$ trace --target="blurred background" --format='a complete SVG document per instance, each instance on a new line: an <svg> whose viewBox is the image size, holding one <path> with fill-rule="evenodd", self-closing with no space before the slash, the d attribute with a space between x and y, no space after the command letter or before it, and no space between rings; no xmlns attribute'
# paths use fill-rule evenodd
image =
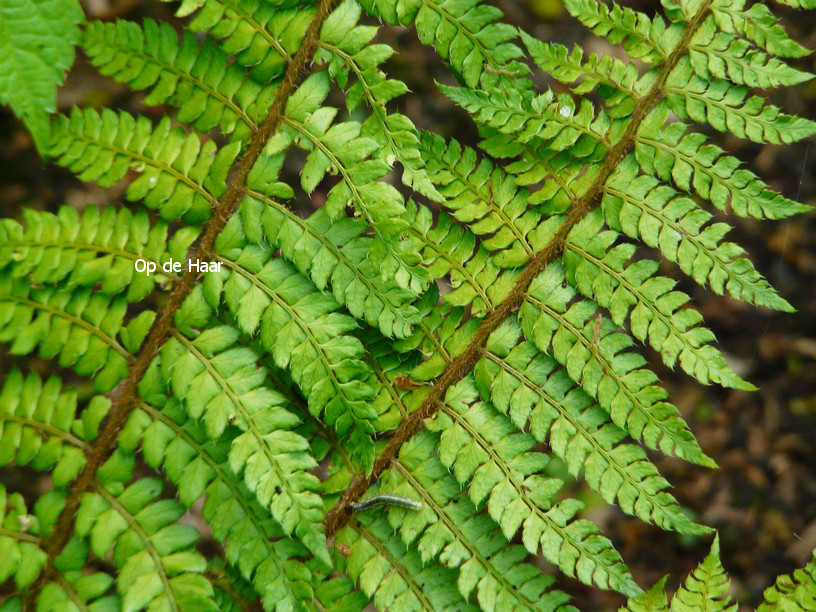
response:
<svg viewBox="0 0 816 612"><path fill-rule="evenodd" d="M664 476L675 486L674 494L697 520L720 530L723 563L731 577L740 604L746 608L756 605L777 576L807 563L816 544L816 212L789 220L763 223L731 217L727 220L736 226L729 238L746 247L756 266L799 311L791 315L756 309L704 291L683 278L675 267L666 264L662 272L680 280L680 288L692 295L734 369L761 389L753 394L702 386L681 373L667 370L650 350L644 350L706 452L720 464L720 470L708 470L651 454ZM107 190L79 182L70 173L40 159L25 129L8 111L0 107L0 204L4 215L19 218L22 206L54 211L59 205L122 204L125 184ZM682 538L624 515L578 484L572 483L568 492L587 502L587 514L612 538L640 585L647 587L668 573L670 591L708 554L709 538ZM479 137L468 116L439 94L433 81L455 82L435 54L419 43L413 31L394 28L381 31L380 40L400 50L386 65L390 76L405 81L414 94L403 97L401 110L419 126L476 146ZM712 132L715 142L751 165L753 170L784 195L816 206L816 139L788 146L761 146ZM561 0L487 0L503 10L507 21L546 41L581 45L586 51L624 55L593 35L565 12ZM60 93L60 109L64 112L72 106L111 106L159 118L165 109L143 107L143 96L97 74L81 55ZM150 0L84 0L87 17L101 19L154 17L180 24L172 15L173 6ZM816 81L771 94L772 100L784 110L816 120ZM575 597L575 605L584 610L615 609L624 599L561 577L561 586ZM816 50L816 12L802 13L770 2L799 43ZM0 479L12 488L33 494L48 482L26 471L1 469ZM10 356L0 346L0 373L14 366L51 373L54 364ZM660 7L657 0L624 0L622 4L653 15ZM796 67L816 73L816 60L811 56L795 62ZM320 204L319 192L311 201L301 198L304 211ZM68 372L59 372L67 381L84 384ZM543 87L551 84L539 74L535 77ZM337 94L332 103L341 106L342 98ZM556 464L552 469L569 480Z"/></svg>

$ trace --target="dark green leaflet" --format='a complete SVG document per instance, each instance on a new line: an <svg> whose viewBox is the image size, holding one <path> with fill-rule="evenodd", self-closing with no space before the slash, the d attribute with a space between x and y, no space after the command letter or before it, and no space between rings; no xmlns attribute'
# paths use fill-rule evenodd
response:
<svg viewBox="0 0 816 612"><path fill-rule="evenodd" d="M393 505L412 510L420 510L422 506L421 502L408 498L396 495L386 494L380 494L358 503L349 505L352 512L361 512L380 505Z"/></svg>

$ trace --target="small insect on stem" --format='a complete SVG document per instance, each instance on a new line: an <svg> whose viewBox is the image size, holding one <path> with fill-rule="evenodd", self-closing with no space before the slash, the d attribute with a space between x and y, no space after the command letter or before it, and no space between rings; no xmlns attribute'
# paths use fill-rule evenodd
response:
<svg viewBox="0 0 816 612"><path fill-rule="evenodd" d="M600 311L595 318L593 329L592 345L594 349L597 349L599 340L601 336L602 326L603 320Z"/></svg>
<svg viewBox="0 0 816 612"><path fill-rule="evenodd" d="M363 501L349 505L350 512L361 512L380 505L393 505L416 511L422 508L421 502L408 498L396 495L386 494L380 494Z"/></svg>
<svg viewBox="0 0 816 612"><path fill-rule="evenodd" d="M412 390L420 388L426 386L432 386L432 383L428 382L420 382L414 381L404 376L398 376L393 380L398 388L406 390Z"/></svg>

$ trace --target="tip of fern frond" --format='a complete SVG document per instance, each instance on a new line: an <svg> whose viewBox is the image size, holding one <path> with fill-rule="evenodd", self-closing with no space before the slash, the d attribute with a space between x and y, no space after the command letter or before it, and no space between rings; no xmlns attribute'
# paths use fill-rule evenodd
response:
<svg viewBox="0 0 816 612"><path fill-rule="evenodd" d="M744 379L739 379L739 381L734 384L732 388L739 390L747 391L752 392L758 391L759 388L751 383L743 380Z"/></svg>
<svg viewBox="0 0 816 612"><path fill-rule="evenodd" d="M689 524L687 528L683 533L686 535L702 536L707 535L713 533L717 533L715 529L706 525L689 521Z"/></svg>
<svg viewBox="0 0 816 612"><path fill-rule="evenodd" d="M754 392L758 390L758 387L745 380L732 371L724 372L719 382L721 386L737 390Z"/></svg>
<svg viewBox="0 0 816 612"><path fill-rule="evenodd" d="M631 578L625 582L615 589L622 594L630 598L636 597L644 592L642 588L635 582L633 578Z"/></svg>
<svg viewBox="0 0 816 612"><path fill-rule="evenodd" d="M794 77L791 81L791 86L800 85L798 84L804 83L816 78L816 74L811 73L806 71L797 70Z"/></svg>
<svg viewBox="0 0 816 612"><path fill-rule="evenodd" d="M786 313L796 313L797 309L786 300L784 298L780 298L780 302L772 307L775 310Z"/></svg>

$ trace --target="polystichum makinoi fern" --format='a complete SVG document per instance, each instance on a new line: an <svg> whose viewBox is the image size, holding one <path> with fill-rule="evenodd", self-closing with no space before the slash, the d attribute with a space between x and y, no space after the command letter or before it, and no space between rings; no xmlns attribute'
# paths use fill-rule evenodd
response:
<svg viewBox="0 0 816 612"><path fill-rule="evenodd" d="M725 235L729 227L704 208L756 219L782 219L809 209L774 190L694 127L697 123L760 143L787 144L816 134L814 122L787 114L750 89L797 85L812 77L783 61L807 54L761 2L746 8L743 0L663 0L664 15L650 16L599 0L567 0L570 13L634 61L544 42L501 22L501 11L481 0L183 0L177 14L192 17L182 33L154 20L90 22L83 27L81 49L100 73L146 93L144 103L176 110L157 122L119 110L78 109L52 119L48 152L55 162L104 187L126 180L130 208L62 208L57 215L29 210L0 224L0 338L13 354L35 353L92 380L96 396L82 398L56 378L8 371L0 400L1 461L50 472L54 486L29 512L21 496L0 487L0 579L13 576L16 591L7 605L55 609L199 610L250 606L258 600L268 609L434 609L568 609L569 598L529 556L541 555L569 577L629 596L628 609L723 609L730 605L717 545L669 602L661 582L644 593L616 549L546 468L553 457L621 511L682 535L708 535L679 504L643 447L715 468L635 346L646 345L699 382L746 390L755 388L732 370L689 297L658 271L660 258L719 295L782 311L793 310ZM390 103L408 89L381 69L394 50L376 41L377 24L412 27L449 67L460 86L438 86L479 124L483 153L420 130ZM806 607L816 592L810 565L766 592L767 609ZM292 210L296 189L281 177L285 160L295 148L306 152L299 174L302 196L325 191L325 203L305 219ZM222 547L209 559L197 550L198 530L178 519L202 498L201 515ZM531 64L563 84L558 93L533 86ZM343 94L345 112L326 103L332 89ZM137 456L156 474L136 477ZM388 179L396 166L404 185L398 190ZM811 0L784 0L796 8L815 8Z"/></svg>

